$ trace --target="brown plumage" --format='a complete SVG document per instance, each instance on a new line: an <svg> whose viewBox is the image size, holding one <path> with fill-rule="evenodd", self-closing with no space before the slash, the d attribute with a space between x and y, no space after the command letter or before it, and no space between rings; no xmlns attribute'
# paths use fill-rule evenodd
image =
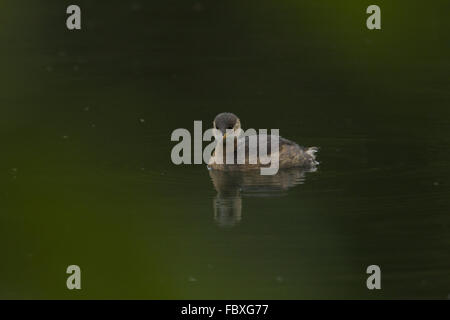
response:
<svg viewBox="0 0 450 320"><path fill-rule="evenodd" d="M262 164L260 157L260 143L264 143L268 158L272 155L271 145L272 135L263 136L253 135L243 135L239 118L235 115L231 113L222 113L217 115L213 123L215 132L216 139L224 138L222 142L217 145L212 158L209 163L209 168L216 170L250 170L270 166L270 164ZM278 156L280 169L285 168L300 167L309 169L315 168L318 163L315 158L315 153L319 149L315 147L305 148L300 146L294 142L279 136L279 151ZM249 156L249 146L253 137L257 143L257 163L251 163ZM238 149L245 147L245 160L243 164L238 164ZM231 134L234 141L234 147L227 151L226 140L230 139ZM233 159L233 164L227 164L225 160L227 156ZM222 164L220 163L220 152L222 152Z"/></svg>

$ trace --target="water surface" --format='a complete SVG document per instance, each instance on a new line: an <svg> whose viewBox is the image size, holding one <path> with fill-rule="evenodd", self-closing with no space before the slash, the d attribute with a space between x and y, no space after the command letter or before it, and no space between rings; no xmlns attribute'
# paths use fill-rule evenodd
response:
<svg viewBox="0 0 450 320"><path fill-rule="evenodd" d="M450 293L450 148L450 60L448 4L432 5L379 1L383 16L383 31L373 33L364 28L364 6L352 0L340 5L330 1L278 2L266 0L257 3L194 1L140 2L110 1L108 6L80 0L84 28L77 33L65 30L65 5L38 0L25 9L15 1L4 1L0 6L0 71L0 132L2 151L0 159L0 298L114 298L169 299L201 298L312 299L447 298ZM170 162L171 132L178 127L193 130L194 119L210 125L215 115L226 110L239 115L244 128L279 128L281 135L302 145L320 147L317 172L288 171L271 178L214 174L203 165L176 166ZM82 268L82 291L67 291L65 269L72 263ZM369 291L366 287L366 267L375 263L382 269L382 291Z"/></svg>

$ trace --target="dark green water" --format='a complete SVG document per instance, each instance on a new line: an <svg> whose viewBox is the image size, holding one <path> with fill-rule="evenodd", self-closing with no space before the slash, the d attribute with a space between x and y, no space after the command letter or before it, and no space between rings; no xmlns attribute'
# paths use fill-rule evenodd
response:
<svg viewBox="0 0 450 320"><path fill-rule="evenodd" d="M430 3L407 1L376 1L382 11L382 31L368 31L365 26L367 1L250 1L102 1L81 1L82 31L68 31L65 26L65 1L1 2L0 7L0 146L0 298L120 298L159 299L180 298L331 299L430 298L446 299L450 293L450 26L446 1ZM320 146L318 172L290 172L273 180L244 177L211 177L205 165L174 166L170 159L170 133L177 128L193 129L194 119L210 124L217 113L228 110L239 115L245 128L280 128L280 134L303 145ZM382 267L382 290L370 292L366 287L366 267L374 263ZM82 291L69 291L66 287L66 268L73 263L82 269ZM222 182L227 186L224 196L213 187Z"/></svg>

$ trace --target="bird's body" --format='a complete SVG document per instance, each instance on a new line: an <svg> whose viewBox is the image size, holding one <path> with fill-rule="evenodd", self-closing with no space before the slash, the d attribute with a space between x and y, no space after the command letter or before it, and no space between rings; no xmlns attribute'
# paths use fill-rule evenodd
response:
<svg viewBox="0 0 450 320"><path fill-rule="evenodd" d="M277 159L279 169L285 168L300 167L308 169L313 169L318 163L315 158L316 147L305 148L292 141L278 136L268 135L243 135L240 126L240 120L234 114L228 113L222 113L215 117L214 123L215 135L219 137L219 142L209 162L209 168L222 171L233 170L241 171L257 169L270 166L270 160ZM276 148L276 142L278 139L278 148ZM226 141L232 138L231 143Z"/></svg>

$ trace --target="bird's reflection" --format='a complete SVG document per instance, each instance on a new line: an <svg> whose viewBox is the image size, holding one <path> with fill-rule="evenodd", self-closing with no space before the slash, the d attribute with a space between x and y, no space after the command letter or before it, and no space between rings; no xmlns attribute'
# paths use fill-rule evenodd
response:
<svg viewBox="0 0 450 320"><path fill-rule="evenodd" d="M217 193L213 201L214 215L215 220L219 226L226 227L230 227L239 223L242 218L242 198L247 197L267 197L280 196L287 193L288 189L304 182L306 172L316 171L314 170L307 170L299 168L293 168L281 170L275 175L261 175L259 170L251 171L226 171L210 170L209 173Z"/></svg>

